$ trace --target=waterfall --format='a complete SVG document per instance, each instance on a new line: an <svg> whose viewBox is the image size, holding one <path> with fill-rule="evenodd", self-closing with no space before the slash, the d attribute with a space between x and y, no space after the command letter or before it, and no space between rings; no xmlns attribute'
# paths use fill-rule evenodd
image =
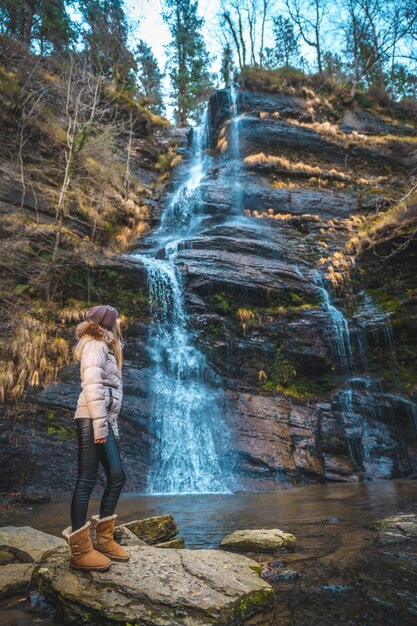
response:
<svg viewBox="0 0 417 626"><path fill-rule="evenodd" d="M233 187L233 205L232 209L234 213L240 216L243 214L243 188L240 180L241 172L240 143L240 122L241 120L239 110L239 95L238 86L232 83L229 92L230 126L228 144L228 157L231 161L230 165L231 173L233 179L232 183Z"/></svg>
<svg viewBox="0 0 417 626"><path fill-rule="evenodd" d="M405 407L413 427L417 429L417 405L410 400L383 392L382 383L369 376L360 376L355 373L357 369L353 355L350 329L348 322L343 313L334 306L326 288L321 274L317 271L314 275L314 282L321 296L322 305L328 314L332 325L334 340L332 345L347 380L347 387L339 392L338 397L340 416L350 457L357 467L364 471L366 476L369 467L375 472L374 466L376 462L382 477L391 476L393 461L387 457L380 457L379 440L388 437L386 428L381 419L381 408L375 402L384 400L388 401L389 410L394 412L395 402ZM366 301L367 310L372 309L373 317L382 324L382 336L389 349L391 357L396 365L395 346L389 316L378 308L368 297ZM359 325L356 337L360 361L366 372L368 368L366 337L364 329ZM379 328L372 333L377 341L381 335Z"/></svg>
<svg viewBox="0 0 417 626"><path fill-rule="evenodd" d="M179 186L168 203L162 216L160 227L156 234L159 238L165 233L168 237L172 235L179 236L189 234L192 229L194 218L203 213L204 206L201 191L201 183L207 171L209 160L206 149L208 144L209 133L208 120L208 106L204 111L200 125L192 129L192 135L191 150L192 156L188 174L183 182Z"/></svg>
<svg viewBox="0 0 417 626"><path fill-rule="evenodd" d="M224 469L220 455L220 442L224 446L225 428L218 406L217 389L206 382L205 377L211 374L204 355L194 346L187 328L187 318L184 306L184 295L181 277L171 261L144 258L153 313L148 346L153 365L151 375L152 396L151 401L152 429L156 436L153 452L153 462L148 477L148 491L152 493L216 492L225 490Z"/></svg>
<svg viewBox="0 0 417 626"><path fill-rule="evenodd" d="M332 304L329 293L326 289L321 274L317 271L314 276L314 282L321 296L322 303L328 314L331 321L335 339L334 347L343 369L345 372L349 372L352 367L353 359L350 338L350 334L348 322L341 312Z"/></svg>
<svg viewBox="0 0 417 626"><path fill-rule="evenodd" d="M229 140L229 153L234 161L239 161L240 157L240 144L239 135L240 117L238 103L238 99L239 93L238 88L233 82L229 90L230 125Z"/></svg>
<svg viewBox="0 0 417 626"><path fill-rule="evenodd" d="M383 346L388 346L393 364L396 370L398 368L398 362L396 353L392 328L389 314L385 311L373 301L369 294L361 292L361 294L363 301L362 308L368 318L371 317L375 328L370 333L373 340L379 344L382 338ZM357 334L360 349L362 343L362 351L364 355L366 352L366 337L363 329L360 325ZM366 366L366 357L364 363Z"/></svg>
<svg viewBox="0 0 417 626"><path fill-rule="evenodd" d="M150 431L154 438L151 454L152 461L148 476L146 489L148 493L198 493L229 492L234 484L233 465L229 457L230 435L222 408L222 391L221 382L194 341L194 334L189 328L184 299L183 277L176 263L179 243L197 229L198 219L204 209L201 187L209 162L206 152L208 141L208 113L206 109L200 125L192 131L191 159L185 176L166 204L155 241L164 248L164 258L159 254L134 254L135 258L141 260L146 271L151 319L147 349L150 359Z"/></svg>

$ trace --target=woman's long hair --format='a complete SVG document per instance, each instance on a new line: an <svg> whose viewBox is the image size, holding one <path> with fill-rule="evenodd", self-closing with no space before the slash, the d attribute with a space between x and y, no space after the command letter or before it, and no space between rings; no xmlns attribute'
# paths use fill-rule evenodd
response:
<svg viewBox="0 0 417 626"><path fill-rule="evenodd" d="M113 350L117 366L121 371L123 362L122 347L123 349L123 339L120 327L119 321L117 320L112 328L112 330L114 337Z"/></svg>

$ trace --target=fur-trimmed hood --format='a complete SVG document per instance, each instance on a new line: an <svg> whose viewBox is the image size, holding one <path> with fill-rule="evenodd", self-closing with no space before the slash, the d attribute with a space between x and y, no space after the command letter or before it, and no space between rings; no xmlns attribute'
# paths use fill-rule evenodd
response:
<svg viewBox="0 0 417 626"><path fill-rule="evenodd" d="M82 348L88 340L92 339L104 341L109 348L112 349L115 338L113 332L104 328L94 321L83 321L76 326L75 335L78 340L78 342L75 348L75 356L79 361L81 357Z"/></svg>
<svg viewBox="0 0 417 626"><path fill-rule="evenodd" d="M117 420L123 397L123 387L121 370L118 368L114 351L116 344L117 338L115 333L100 326L96 321L86 320L77 325L75 334L78 341L74 353L75 358L80 361L81 391L78 400L74 418L91 418L93 423L94 435L95 440L107 437L111 426L117 440L118 437L118 427Z"/></svg>

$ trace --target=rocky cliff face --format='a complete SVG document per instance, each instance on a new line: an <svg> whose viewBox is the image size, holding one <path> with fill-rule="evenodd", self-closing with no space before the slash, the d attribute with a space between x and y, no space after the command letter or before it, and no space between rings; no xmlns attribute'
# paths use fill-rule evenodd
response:
<svg viewBox="0 0 417 626"><path fill-rule="evenodd" d="M353 259L344 254L345 243L375 208L375 196L385 194L388 187L398 190L407 171L407 156L413 148L414 127L391 125L358 108L344 111L340 123L335 123L329 110L318 110L309 93L302 97L244 92L239 95L239 119L230 121L228 91L218 92L210 104L212 146L217 155L203 185L207 225L179 254L178 261L186 266L188 302L202 344L221 375L231 400L236 451L245 485L253 488L271 487L278 482L297 483L333 480L351 481L405 476L415 472L416 413L411 386L395 377L402 341L389 321L393 313L373 291L384 270L362 259L352 271ZM230 144L234 133L238 135L237 167L231 167ZM402 327L414 327L415 318L410 309L406 321L402 316ZM350 277L345 289L338 289L347 267ZM413 367L413 359L401 357L404 366ZM413 259L403 260L404 275ZM236 188L240 189L240 207L236 207Z"/></svg>
<svg viewBox="0 0 417 626"><path fill-rule="evenodd" d="M370 254L355 260L344 252L345 245L392 189L400 195L416 131L410 122L395 123L354 106L337 110L307 90L298 95L240 92L238 99L238 117L232 119L230 93L226 89L214 95L208 107L212 161L201 185L203 211L197 232L180 244L175 263L182 272L186 288L186 305L198 343L221 378L226 394L225 411L229 417L240 485L243 489L269 489L285 485L330 481L353 481L410 476L417 471L417 412L413 399L414 358L410 354L416 335L405 330L415 328L417 313L401 299L412 297L414 287L409 254L401 265L404 276L393 310L384 277L389 271ZM21 468L21 487L36 482L57 491L71 489L75 470L75 439L71 430L73 409L78 392L78 367L72 364L60 372L60 382L27 397L33 416L43 415L31 440L27 436L27 426L12 426L24 443L19 459L10 453L9 462L12 472ZM149 317L143 314L126 332L125 398L121 416L122 446L128 477L126 490L141 491L151 462L154 433L149 432L149 390L152 383L146 347ZM143 268L127 258L121 260L129 290L146 290ZM44 450L54 450L55 477L51 477ZM173 175L172 186L187 166L187 158ZM58 423L55 434L45 435L54 420ZM137 249L147 249L145 240Z"/></svg>

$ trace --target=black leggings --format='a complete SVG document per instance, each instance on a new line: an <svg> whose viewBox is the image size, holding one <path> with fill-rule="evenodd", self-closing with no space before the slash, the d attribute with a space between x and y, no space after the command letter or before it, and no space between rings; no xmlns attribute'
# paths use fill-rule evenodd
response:
<svg viewBox="0 0 417 626"><path fill-rule="evenodd" d="M75 422L78 440L78 475L71 502L71 523L73 531L82 527L86 522L88 505L91 493L96 483L99 463L103 465L107 479L107 484L101 500L100 509L100 518L108 516L113 514L117 504L119 496L125 481L125 474L120 455L118 443L109 423L107 443L94 443L94 434L91 418L75 418Z"/></svg>

